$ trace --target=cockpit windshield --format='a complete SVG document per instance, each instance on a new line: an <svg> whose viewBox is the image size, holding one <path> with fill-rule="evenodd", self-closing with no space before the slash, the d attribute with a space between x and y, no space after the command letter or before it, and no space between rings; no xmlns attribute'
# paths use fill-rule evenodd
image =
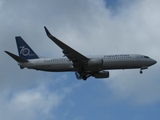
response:
<svg viewBox="0 0 160 120"><path fill-rule="evenodd" d="M148 56L144 56L144 58L150 58Z"/></svg>

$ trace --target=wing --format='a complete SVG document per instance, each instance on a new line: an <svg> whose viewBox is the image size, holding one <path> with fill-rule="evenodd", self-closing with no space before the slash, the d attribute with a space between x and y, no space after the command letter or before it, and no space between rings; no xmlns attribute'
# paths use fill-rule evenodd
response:
<svg viewBox="0 0 160 120"><path fill-rule="evenodd" d="M90 58L88 58L75 50L64 43L56 38L57 37L52 36L46 27L44 27L45 30L48 37L56 44L62 49L62 51L67 58L71 61L73 62L73 66L76 68L79 68L83 66L89 59Z"/></svg>

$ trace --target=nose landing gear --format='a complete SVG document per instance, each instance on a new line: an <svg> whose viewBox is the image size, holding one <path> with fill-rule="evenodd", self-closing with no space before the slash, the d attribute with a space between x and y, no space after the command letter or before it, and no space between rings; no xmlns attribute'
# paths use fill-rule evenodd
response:
<svg viewBox="0 0 160 120"><path fill-rule="evenodd" d="M149 68L146 66L143 67L141 67L140 70L140 74L144 73L143 72L142 70L147 69Z"/></svg>

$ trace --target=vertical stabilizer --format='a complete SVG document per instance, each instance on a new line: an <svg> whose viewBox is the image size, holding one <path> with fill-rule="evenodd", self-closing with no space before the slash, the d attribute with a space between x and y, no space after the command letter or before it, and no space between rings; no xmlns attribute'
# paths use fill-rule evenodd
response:
<svg viewBox="0 0 160 120"><path fill-rule="evenodd" d="M15 38L16 40L18 51L20 57L24 59L38 59L39 58L36 54L29 46L20 36L16 36Z"/></svg>

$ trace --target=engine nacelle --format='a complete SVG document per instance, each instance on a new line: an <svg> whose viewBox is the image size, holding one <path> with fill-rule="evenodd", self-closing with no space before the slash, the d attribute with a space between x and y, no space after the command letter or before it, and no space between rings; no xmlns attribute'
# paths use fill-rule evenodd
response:
<svg viewBox="0 0 160 120"><path fill-rule="evenodd" d="M109 78L109 71L101 71L93 75L95 78Z"/></svg>
<svg viewBox="0 0 160 120"><path fill-rule="evenodd" d="M89 67L100 68L103 66L103 60L101 59L92 59L88 61L88 65Z"/></svg>

